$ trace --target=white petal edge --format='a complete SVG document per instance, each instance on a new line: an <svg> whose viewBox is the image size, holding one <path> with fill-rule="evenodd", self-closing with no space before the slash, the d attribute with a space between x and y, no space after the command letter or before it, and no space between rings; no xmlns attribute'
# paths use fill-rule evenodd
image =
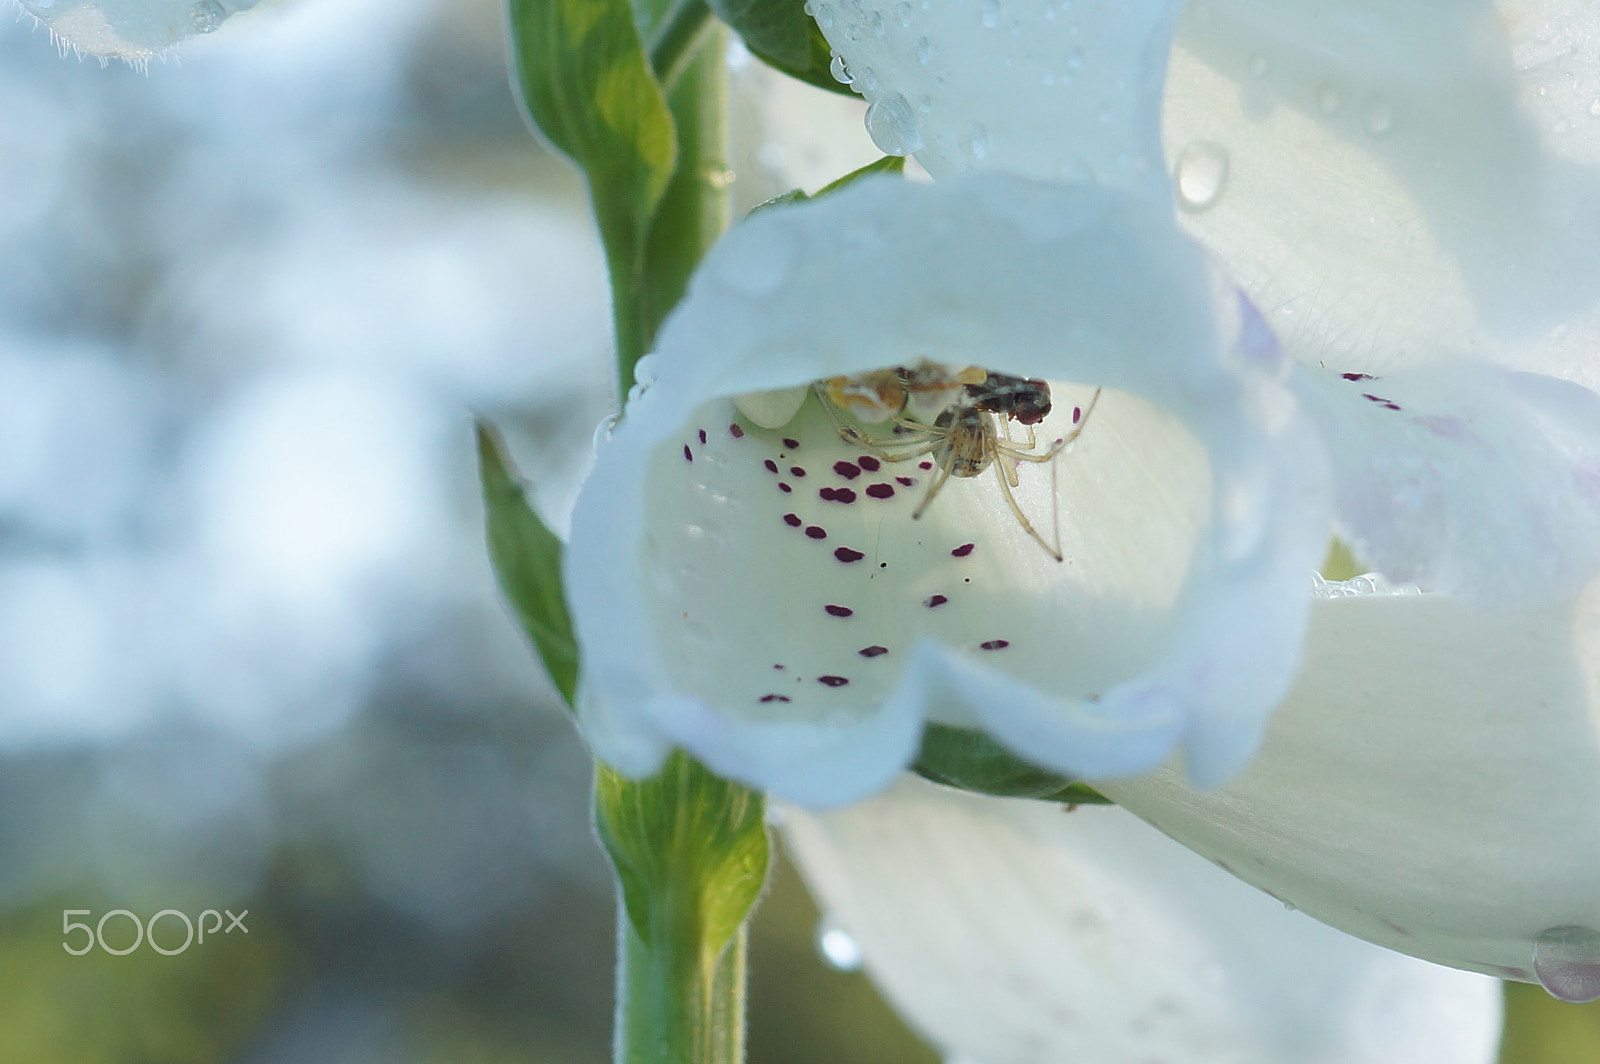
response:
<svg viewBox="0 0 1600 1064"><path fill-rule="evenodd" d="M52 36L65 46L85 55L120 58L139 64L196 35L214 32L231 16L254 6L259 0L52 0L18 0L23 10L50 28Z"/></svg>
<svg viewBox="0 0 1600 1064"><path fill-rule="evenodd" d="M976 4L944 3L914 5L886 0L816 0L812 6L819 25L852 77L851 87L869 100L868 128L882 149L892 154L913 154L936 179L979 169L1050 180L1163 190L1166 182L1158 131L1162 80L1181 3L1176 0L985 0Z"/></svg>
<svg viewBox="0 0 1600 1064"><path fill-rule="evenodd" d="M1549 928L1600 926L1600 587L1598 581L1567 602L1535 608L1488 609L1440 595L1363 595L1316 602L1302 674L1269 726L1266 741L1247 769L1224 787L1203 795L1186 786L1173 769L1105 784L1105 793L1176 839L1310 915L1373 942L1439 963L1531 982L1533 942Z"/></svg>
<svg viewBox="0 0 1600 1064"><path fill-rule="evenodd" d="M1249 888L1115 808L1085 806L1068 815L1052 804L978 797L907 779L888 794L849 809L813 816L785 810L785 840L826 915L824 920L855 938L869 972L899 1009L948 1056L980 1064L1032 1064L1055 1059L1127 1064L1160 1059L1202 1064L1488 1064L1496 1055L1501 1005L1497 981L1415 961L1335 932Z"/></svg>
<svg viewBox="0 0 1600 1064"><path fill-rule="evenodd" d="M1329 519L1320 444L1278 380L1283 370L1271 351L1222 345L1218 331L1242 327L1219 319L1217 294L1202 255L1175 234L1164 204L1144 205L1107 190L1064 188L993 176L932 186L866 181L825 200L758 216L735 230L708 256L685 302L663 329L649 386L599 455L575 507L565 580L584 657L583 701L585 730L598 755L636 776L669 744L682 745L719 772L807 804L842 804L877 790L911 757L930 697L909 671L892 697L851 717L802 721L753 719L674 687L647 614L641 543L649 524L645 500L651 457L710 398L766 391L928 357L959 362L981 350L984 363L1024 374L1095 383L1141 396L1180 419L1208 451L1213 477L1212 525L1198 540L1167 648L1150 670L1104 690L1102 698L1017 699L1013 718L986 696L968 709L1028 756L1060 771L1120 774L1152 767L1182 734L1196 778L1209 784L1237 769L1255 747L1263 720L1293 676L1306 604L1304 581L1324 548ZM1126 728L1094 726L1123 704L1143 709L1144 741L1131 741ZM955 689L977 698L984 682L963 683L960 669L936 669L937 648L926 671L957 679ZM1071 748L1034 743L1053 734ZM1079 745L1098 729L1103 746Z"/></svg>
<svg viewBox="0 0 1600 1064"><path fill-rule="evenodd" d="M1391 579L1487 602L1535 604L1568 597L1600 568L1600 396L1576 384L1552 378L1463 361L1373 377L1300 368L1294 387L1329 442L1341 532L1358 557Z"/></svg>

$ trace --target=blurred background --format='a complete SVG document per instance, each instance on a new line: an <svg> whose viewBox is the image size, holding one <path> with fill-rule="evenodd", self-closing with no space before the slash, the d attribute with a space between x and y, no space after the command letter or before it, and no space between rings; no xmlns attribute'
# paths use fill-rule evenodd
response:
<svg viewBox="0 0 1600 1064"><path fill-rule="evenodd" d="M609 872L588 827L589 758L494 591L484 554L469 419L477 411L500 425L545 514L561 529L612 392L604 271L576 173L526 131L508 89L498 0L301 0L253 10L145 72L65 56L29 18L0 18L0 1063L602 1062L609 1059L613 903ZM893 1020L852 965L848 940L827 935L833 967L818 954L819 918L789 868L781 867L757 920L752 947L752 1061L933 1061L934 1055ZM878 155L860 127L860 105L743 66L736 75L737 191L745 207L795 184L813 188ZM90 923L119 908L145 921L160 911L243 913L242 925L168 957L144 944L122 956L64 952L64 919ZM113 949L135 942L131 918L115 914L100 929ZM176 914L158 923L160 945L174 951L185 934Z"/></svg>

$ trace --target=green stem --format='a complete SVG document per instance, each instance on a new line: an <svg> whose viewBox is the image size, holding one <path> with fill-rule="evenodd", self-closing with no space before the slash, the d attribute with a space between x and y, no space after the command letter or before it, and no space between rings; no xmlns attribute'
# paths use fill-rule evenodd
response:
<svg viewBox="0 0 1600 1064"><path fill-rule="evenodd" d="M659 82L670 90L676 83L690 60L696 55L699 36L712 21L712 12L706 0L674 0L656 26L646 44L646 50L652 70Z"/></svg>
<svg viewBox="0 0 1600 1064"><path fill-rule="evenodd" d="M742 1064L744 1056L745 971L747 932L742 926L716 956L708 956L700 946L702 934L695 926L671 926L658 905L656 927L660 943L648 946L635 931L619 895L618 925L619 929L615 1064Z"/></svg>

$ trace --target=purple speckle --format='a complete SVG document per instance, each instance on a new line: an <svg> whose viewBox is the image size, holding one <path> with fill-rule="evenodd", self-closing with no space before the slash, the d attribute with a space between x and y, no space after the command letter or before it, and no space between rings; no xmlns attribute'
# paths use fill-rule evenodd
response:
<svg viewBox="0 0 1600 1064"><path fill-rule="evenodd" d="M781 440L787 449L794 450L799 448L799 441L793 438L786 437Z"/></svg>
<svg viewBox="0 0 1600 1064"><path fill-rule="evenodd" d="M975 543L969 542L951 550L951 555L955 557L966 557L970 555L975 548Z"/></svg>
<svg viewBox="0 0 1600 1064"><path fill-rule="evenodd" d="M830 687L838 687L843 686L849 683L848 678L839 676L828 675L818 676L818 681L823 684Z"/></svg>
<svg viewBox="0 0 1600 1064"><path fill-rule="evenodd" d="M910 487L914 485L915 481L913 478L904 476L896 476L895 481L905 487Z"/></svg>
<svg viewBox="0 0 1600 1064"><path fill-rule="evenodd" d="M827 535L826 531L820 526L813 525L805 527L805 534L810 538L817 540L825 539Z"/></svg>
<svg viewBox="0 0 1600 1064"><path fill-rule="evenodd" d="M790 485L784 482L779 482L778 486L779 490L785 493L791 493L793 489Z"/></svg>
<svg viewBox="0 0 1600 1064"><path fill-rule="evenodd" d="M791 527L798 527L803 523L800 517L794 513L786 513L783 517L784 522Z"/></svg>
<svg viewBox="0 0 1600 1064"><path fill-rule="evenodd" d="M743 429L736 423L731 423L728 428L730 434L734 439L742 438L745 434Z"/></svg>
<svg viewBox="0 0 1600 1064"><path fill-rule="evenodd" d="M948 598L941 594L936 594L925 600L924 605L928 608L936 608L948 602Z"/></svg>
<svg viewBox="0 0 1600 1064"><path fill-rule="evenodd" d="M777 474L779 471L776 462L771 459L767 459L763 463L766 469L773 474Z"/></svg>
<svg viewBox="0 0 1600 1064"><path fill-rule="evenodd" d="M797 478L802 478L806 476L806 471L803 467L793 466L790 469L790 473Z"/></svg>
<svg viewBox="0 0 1600 1064"><path fill-rule="evenodd" d="M825 501L833 501L835 496L835 489L831 487L824 487L818 490L818 497Z"/></svg>
<svg viewBox="0 0 1600 1064"><path fill-rule="evenodd" d="M819 496L825 500L846 504L853 503L857 497L853 490L846 488L833 489L829 488L819 489Z"/></svg>
<svg viewBox="0 0 1600 1064"><path fill-rule="evenodd" d="M1082 416L1082 408L1076 405L1073 409L1072 422L1074 425L1078 424Z"/></svg>
<svg viewBox="0 0 1600 1064"><path fill-rule="evenodd" d="M991 651L1003 649L1009 647L1009 641L1002 639L996 639L983 642L980 644L980 648L986 651Z"/></svg>
<svg viewBox="0 0 1600 1064"><path fill-rule="evenodd" d="M705 429L700 429L698 432L698 437L701 444L704 445L708 443L708 436Z"/></svg>
<svg viewBox="0 0 1600 1064"><path fill-rule="evenodd" d="M1378 379L1371 374L1361 373L1351 373L1347 372L1341 374L1342 379L1349 381L1360 381Z"/></svg>
<svg viewBox="0 0 1600 1064"><path fill-rule="evenodd" d="M780 663L776 663L771 667L775 670L781 671L785 669L784 665Z"/></svg>
<svg viewBox="0 0 1600 1064"><path fill-rule="evenodd" d="M878 471L880 467L880 463L878 459L870 455L863 455L859 457L858 462L860 467L870 472L874 472Z"/></svg>
<svg viewBox="0 0 1600 1064"><path fill-rule="evenodd" d="M858 561L865 557L863 553L848 547L841 546L833 552L837 560L843 563L853 563Z"/></svg>
<svg viewBox="0 0 1600 1064"><path fill-rule="evenodd" d="M867 495L877 499L887 499L891 497L895 494L895 489L891 484L885 483L876 483L868 486L864 490Z"/></svg>
<svg viewBox="0 0 1600 1064"><path fill-rule="evenodd" d="M780 694L766 694L760 698L759 702L764 704L778 702L787 703L792 701L790 697Z"/></svg>
<svg viewBox="0 0 1600 1064"><path fill-rule="evenodd" d="M825 607L825 612L834 617L843 618L847 618L853 616L853 609L843 606L828 603Z"/></svg>
<svg viewBox="0 0 1600 1064"><path fill-rule="evenodd" d="M919 462L918 468L925 471L931 470L933 467L933 462L924 460L926 461Z"/></svg>
<svg viewBox="0 0 1600 1064"><path fill-rule="evenodd" d="M833 464L833 472L846 479L852 480L860 475L861 471L860 466L845 460L841 460Z"/></svg>
<svg viewBox="0 0 1600 1064"><path fill-rule="evenodd" d="M888 653L888 648L878 645L873 645L861 649L858 653L861 657L872 658Z"/></svg>
<svg viewBox="0 0 1600 1064"><path fill-rule="evenodd" d="M685 444L683 448L683 454L686 461L693 462L693 456L689 445Z"/></svg>
<svg viewBox="0 0 1600 1064"><path fill-rule="evenodd" d="M1402 410L1400 406L1390 400L1368 393L1362 393L1364 398L1388 409L1396 411Z"/></svg>

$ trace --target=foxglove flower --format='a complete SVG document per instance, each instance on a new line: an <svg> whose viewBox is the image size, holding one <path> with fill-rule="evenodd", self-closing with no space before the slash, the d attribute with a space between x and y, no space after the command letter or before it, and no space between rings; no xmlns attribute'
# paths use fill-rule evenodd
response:
<svg viewBox="0 0 1600 1064"><path fill-rule="evenodd" d="M18 0L24 10L49 27L52 35L64 46L83 54L141 62L168 50L190 36L215 32L231 15L254 6L259 0Z"/></svg>
<svg viewBox="0 0 1600 1064"><path fill-rule="evenodd" d="M980 1064L1024 1064L1060 1060L1253 1064L1486 1064L1496 1058L1501 1005L1498 981L1417 961L1333 931L1237 881L1114 807L1085 806L1069 814L1044 803L969 795L908 779L884 795L845 809L815 815L785 810L785 838L825 913L826 944L850 934L875 981L947 1057Z"/></svg>
<svg viewBox="0 0 1600 1064"><path fill-rule="evenodd" d="M661 336L643 389L605 443L575 509L564 577L584 658L578 711L596 754L629 774L650 774L674 745L687 749L718 772L811 805L850 802L885 786L914 756L925 720L981 728L1034 761L1070 775L1116 776L1152 768L1181 743L1195 778L1216 780L1243 765L1294 670L1308 601L1302 588L1325 547L1329 517L1319 442L1283 383L1284 361L1249 305L1216 279L1198 248L1176 231L1166 204L1119 192L989 176L934 186L864 182L826 199L753 217L713 249ZM1076 436L1052 461L1021 462L1002 455L973 477L951 477L932 500L928 492L953 458L843 432L809 383L920 363L981 367L1054 382L1054 413L1035 427L1009 426L1017 447ZM1059 525L1060 561L1041 543ZM1011 507L999 479L1014 472Z"/></svg>
<svg viewBox="0 0 1600 1064"><path fill-rule="evenodd" d="M1148 170L1156 104L1104 111L1111 134L1096 147L1080 115L1054 103L1062 95L1164 102L1163 134L1181 223L1223 260L1297 364L1290 384L1320 428L1332 460L1338 531L1363 561L1421 594L1380 594L1384 580L1323 588L1300 678L1252 767L1219 790L1198 793L1177 769L1104 786L1124 805L1243 876L1334 925L1415 955L1515 979L1535 979L1569 1000L1600 996L1600 918L1596 905L1600 751L1595 739L1600 648L1592 579L1600 543L1600 342L1600 262L1591 238L1600 206L1600 16L1582 6L1550 2L1382 5L1224 0L1188 7L1167 50L1175 4L1006 3L934 10L840 6L827 33L869 100L916 100L913 142L955 146L981 125L983 151L924 153L935 175L997 166L1011 172L1126 183Z"/></svg>

